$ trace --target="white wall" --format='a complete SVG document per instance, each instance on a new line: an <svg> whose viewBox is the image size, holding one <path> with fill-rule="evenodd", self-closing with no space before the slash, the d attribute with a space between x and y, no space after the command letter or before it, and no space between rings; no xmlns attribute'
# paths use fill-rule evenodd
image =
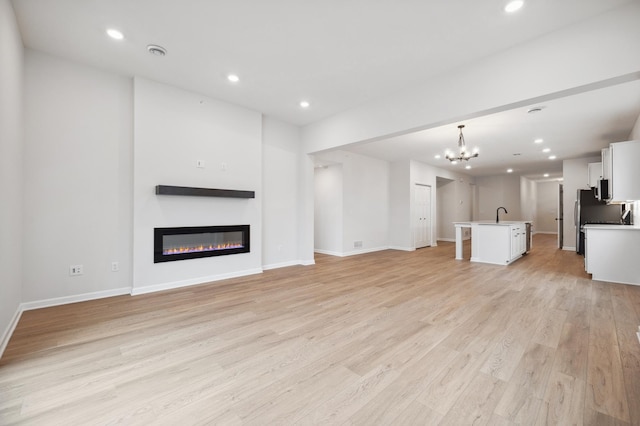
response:
<svg viewBox="0 0 640 426"><path fill-rule="evenodd" d="M601 161L600 157L585 158L568 160L563 160L563 249L568 250L576 250L576 233L574 221L574 212L578 189L588 189L588 163Z"/></svg>
<svg viewBox="0 0 640 426"><path fill-rule="evenodd" d="M300 128L269 117L262 117L262 136L263 146L262 165L263 169L262 186L263 190L262 223L263 232L262 261L263 268L267 269L301 263L299 255L299 246L298 235L299 221L298 207L301 203L299 195L299 180Z"/></svg>
<svg viewBox="0 0 640 426"><path fill-rule="evenodd" d="M478 189L479 216L478 220L495 220L496 216L496 211L498 207L505 207L508 212L500 211L500 219L509 221L514 220L524 220L529 218L522 218L521 205L521 194L520 177L512 175L495 175L493 176L476 177L475 181Z"/></svg>
<svg viewBox="0 0 640 426"><path fill-rule="evenodd" d="M298 221L297 235L298 243L298 258L301 265L311 265L315 263L314 258L314 182L315 178L314 167L314 160L312 156L305 153L300 149L298 160L298 203L297 207Z"/></svg>
<svg viewBox="0 0 640 426"><path fill-rule="evenodd" d="M345 254L384 249L388 248L389 204L389 166L388 162L365 156L348 153L343 164L344 182L344 194L343 198L344 214L343 249ZM355 247L355 242L361 242L361 247Z"/></svg>
<svg viewBox="0 0 640 426"><path fill-rule="evenodd" d="M390 164L389 189L390 193L389 198L390 203L389 208L389 243L390 247L395 249L410 250L414 250L411 226L411 186L410 182L411 176L411 166L410 161L398 161Z"/></svg>
<svg viewBox="0 0 640 426"><path fill-rule="evenodd" d="M629 136L628 140L640 140L640 117L639 115L632 130Z"/></svg>
<svg viewBox="0 0 640 426"><path fill-rule="evenodd" d="M102 296L127 292L131 282L131 194L132 94L131 80L33 51L26 50L25 128L24 239L23 302L33 302L95 294ZM69 276L69 265L83 264L84 276ZM111 272L111 261L120 261L120 272Z"/></svg>
<svg viewBox="0 0 640 426"><path fill-rule="evenodd" d="M194 284L261 271L262 235L261 217L262 197L262 118L259 113L159 83L136 77L134 85L134 169L133 294ZM247 224L251 227L251 253L159 263L153 263L153 228L160 227L226 225L236 225ZM155 185L166 185L255 191L256 199L244 199L209 197L155 196ZM195 167L198 160L204 161L205 168Z"/></svg>
<svg viewBox="0 0 640 426"><path fill-rule="evenodd" d="M314 232L314 240L315 250L320 253L335 255L343 255L343 245L344 209L343 205L344 191L343 164L334 164L315 169Z"/></svg>
<svg viewBox="0 0 640 426"><path fill-rule="evenodd" d="M0 0L0 57L2 61L0 68L0 193L2 197L0 204L0 357L4 350L11 332L17 321L18 308L21 301L22 275L22 257L23 201L22 194L23 172L23 72L24 66L23 47L12 6L8 0Z"/></svg>
<svg viewBox="0 0 640 426"><path fill-rule="evenodd" d="M534 232L541 233L552 233L557 234L558 227L558 222L556 221L558 206L559 183L554 181L548 182L537 182L537 202L536 207L537 213L537 217L534 223Z"/></svg>
<svg viewBox="0 0 640 426"><path fill-rule="evenodd" d="M342 188L334 187L333 191L342 193L342 237L340 255L347 255L384 249L389 246L388 234L389 224L389 163L378 159L343 151L335 151L318 155L319 160L342 165L342 180L335 179L331 182L335 185L341 184ZM331 232L331 230L316 226L316 251L327 250L325 242L317 239L325 240L320 229ZM332 208L324 205L327 199L324 195L320 197L316 196L316 215ZM324 172L329 169L317 169L316 178L321 177L322 188L316 182L316 190L327 191L325 187L329 183L323 177ZM362 245L356 248L356 242ZM320 219L316 216L316 222Z"/></svg>
<svg viewBox="0 0 640 426"><path fill-rule="evenodd" d="M437 225L437 240L448 241L455 241L455 229L448 221L443 219L448 218L448 207L455 204L455 191L456 181L451 179L438 178L436 181L436 197L437 211L436 215Z"/></svg>
<svg viewBox="0 0 640 426"><path fill-rule="evenodd" d="M531 220L535 227L537 212L537 187L535 182L525 177L520 177L520 202L521 220Z"/></svg>

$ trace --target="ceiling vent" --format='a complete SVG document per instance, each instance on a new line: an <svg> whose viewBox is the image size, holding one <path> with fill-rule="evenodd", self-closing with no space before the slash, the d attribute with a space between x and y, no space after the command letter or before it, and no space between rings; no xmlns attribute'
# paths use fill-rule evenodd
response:
<svg viewBox="0 0 640 426"><path fill-rule="evenodd" d="M147 51L155 56L165 56L167 52L166 49L158 45L153 45L151 44L147 46Z"/></svg>

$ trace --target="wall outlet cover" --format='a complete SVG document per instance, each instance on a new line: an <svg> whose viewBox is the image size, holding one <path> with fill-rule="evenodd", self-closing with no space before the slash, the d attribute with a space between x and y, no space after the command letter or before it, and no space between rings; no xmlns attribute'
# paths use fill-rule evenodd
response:
<svg viewBox="0 0 640 426"><path fill-rule="evenodd" d="M82 275L83 273L83 265L70 265L69 270L69 275L71 276L75 276Z"/></svg>

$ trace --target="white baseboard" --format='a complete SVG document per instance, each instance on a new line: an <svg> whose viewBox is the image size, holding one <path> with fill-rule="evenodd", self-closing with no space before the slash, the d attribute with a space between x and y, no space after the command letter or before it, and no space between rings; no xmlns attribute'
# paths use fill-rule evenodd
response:
<svg viewBox="0 0 640 426"><path fill-rule="evenodd" d="M455 243L456 242L455 238L438 238L437 242L438 241L451 242ZM468 239L467 237L466 239ZM463 239L464 241L464 238Z"/></svg>
<svg viewBox="0 0 640 426"><path fill-rule="evenodd" d="M23 310L20 304L16 310L13 317L5 331L2 336L0 343L0 358L1 358L18 323L20 318Z"/></svg>
<svg viewBox="0 0 640 426"><path fill-rule="evenodd" d="M283 262L265 265L262 265L262 269L265 270L269 270L287 267L300 265L298 261L286 261L288 262Z"/></svg>
<svg viewBox="0 0 640 426"><path fill-rule="evenodd" d="M542 234L557 235L557 232L540 231L536 231L532 233L535 235L538 234Z"/></svg>
<svg viewBox="0 0 640 426"><path fill-rule="evenodd" d="M201 277L192 279L144 286L136 287L134 286L131 290L131 295L138 295L173 289L195 285L204 284L210 282L233 278L241 277L251 275L258 274L263 272L263 268L257 268L255 269L246 270L238 272Z"/></svg>
<svg viewBox="0 0 640 426"><path fill-rule="evenodd" d="M295 260L294 261L290 261L271 264L267 265L263 265L262 268L264 270L278 269L279 268L294 266L307 266L315 264L314 260L309 261Z"/></svg>
<svg viewBox="0 0 640 426"><path fill-rule="evenodd" d="M344 253L343 252L343 256L350 256L364 254L369 253L386 250L390 248L387 246L381 246L383 247L378 247L365 249L355 250Z"/></svg>
<svg viewBox="0 0 640 426"><path fill-rule="evenodd" d="M340 257L345 257L363 254L386 250L391 248L387 246L372 248L357 250L346 252L337 252L319 249L314 249L314 252L322 254Z"/></svg>
<svg viewBox="0 0 640 426"><path fill-rule="evenodd" d="M562 250L569 251L576 251L576 247L568 246L564 246L563 245Z"/></svg>
<svg viewBox="0 0 640 426"><path fill-rule="evenodd" d="M343 257L343 254L339 252L337 252L326 250L318 249L314 249L314 253L317 253L327 255L335 256L339 257Z"/></svg>
<svg viewBox="0 0 640 426"><path fill-rule="evenodd" d="M395 250L406 251L411 252L416 250L415 247L410 247L394 246L390 246L389 249Z"/></svg>
<svg viewBox="0 0 640 426"><path fill-rule="evenodd" d="M115 289L81 294L61 297L29 302L25 302L21 304L22 311L24 311L49 307L68 304L104 298L122 295L126 294L130 294L132 288L126 287Z"/></svg>

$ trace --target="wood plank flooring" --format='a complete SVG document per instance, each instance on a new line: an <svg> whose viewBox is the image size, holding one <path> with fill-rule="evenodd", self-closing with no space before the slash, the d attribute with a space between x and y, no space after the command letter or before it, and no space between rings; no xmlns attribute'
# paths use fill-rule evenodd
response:
<svg viewBox="0 0 640 426"><path fill-rule="evenodd" d="M318 255L314 266L281 268L258 275L147 295L117 297L25 312L0 362L0 424L71 425L125 424L130 425L312 425L640 425L640 345L635 334L640 323L640 287L592 281L584 272L582 256L555 249L555 236L535 235L533 252L507 267L454 261L454 246L450 242L412 252L390 250L345 258Z"/></svg>

